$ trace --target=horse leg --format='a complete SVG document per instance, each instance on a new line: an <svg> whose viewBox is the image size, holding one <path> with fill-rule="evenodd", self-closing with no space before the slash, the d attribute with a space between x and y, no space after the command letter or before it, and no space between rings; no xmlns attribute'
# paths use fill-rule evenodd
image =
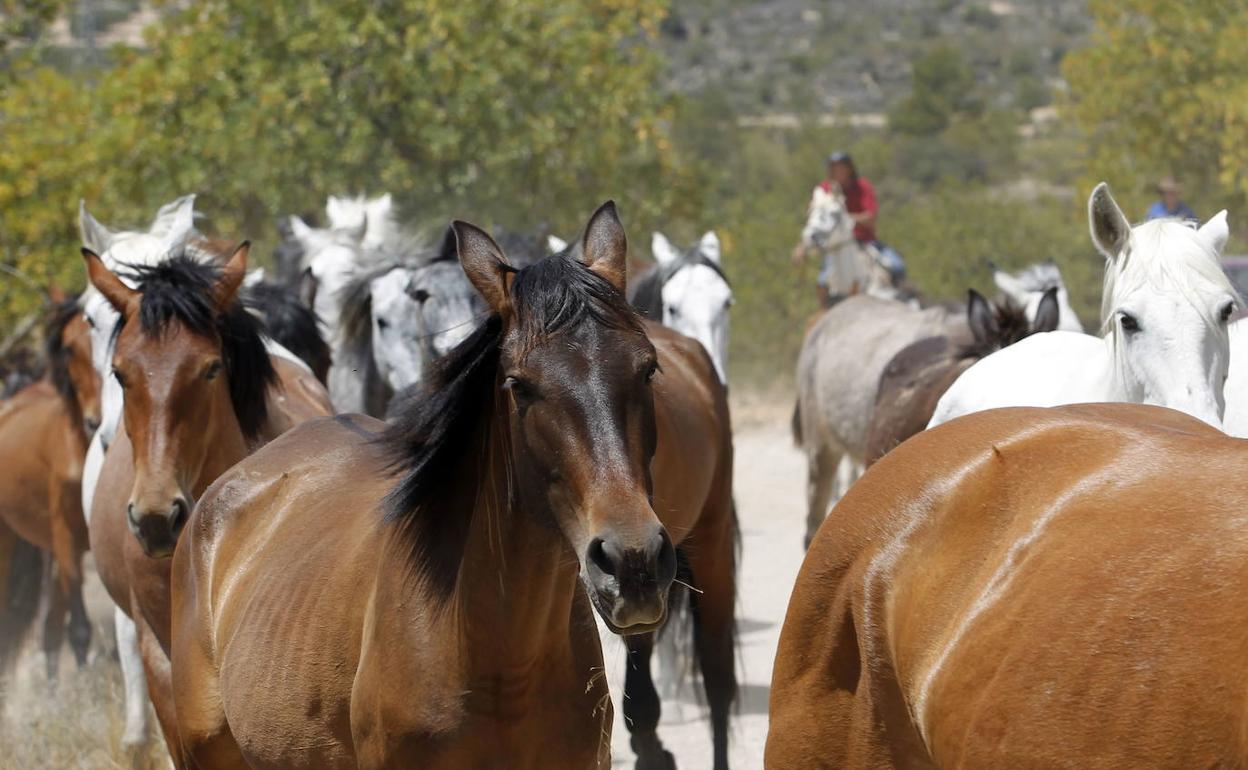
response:
<svg viewBox="0 0 1248 770"><path fill-rule="evenodd" d="M730 499L704 511L687 541L690 546L687 552L695 589L688 592L693 623L694 642L710 713L712 726L714 770L728 770L728 732L730 711L737 694L735 667L736 540L737 526L734 504Z"/></svg>
<svg viewBox="0 0 1248 770"><path fill-rule="evenodd" d="M59 665L68 608L68 596L62 589L61 569L54 559L48 559L45 563L43 581L45 598L43 624L43 646L47 677L50 687L54 688L59 676Z"/></svg>
<svg viewBox="0 0 1248 770"><path fill-rule="evenodd" d="M625 719L631 734L630 744L637 757L636 770L675 770L674 758L663 747L657 735L657 727L661 713L661 704L652 678L650 665L655 633L645 633L624 637L627 648L627 665L623 709Z"/></svg>
<svg viewBox="0 0 1248 770"><path fill-rule="evenodd" d="M129 758L130 766L136 769L146 767L148 735L148 699L135 622L119 607L115 607L114 618L117 643L124 684L125 724L122 739L123 752Z"/></svg>
<svg viewBox="0 0 1248 770"><path fill-rule="evenodd" d="M82 594L82 554L86 549L81 525L74 525L83 521L80 498L74 489L66 489L59 483L53 483L51 502L51 534L52 560L56 563L57 577L57 591L63 598L63 613L67 608L69 615L69 642L79 668L85 665L90 646L91 629Z"/></svg>
<svg viewBox="0 0 1248 770"><path fill-rule="evenodd" d="M842 454L825 445L819 445L808 450L808 514L804 544L807 549L826 515L831 501L833 483ZM820 437L811 437L811 441L821 441Z"/></svg>
<svg viewBox="0 0 1248 770"><path fill-rule="evenodd" d="M170 662L157 637L147 620L138 609L132 593L132 609L138 640L138 648L147 685L147 691L156 712L158 721L175 768L183 768L181 746L178 734L172 691L172 675Z"/></svg>

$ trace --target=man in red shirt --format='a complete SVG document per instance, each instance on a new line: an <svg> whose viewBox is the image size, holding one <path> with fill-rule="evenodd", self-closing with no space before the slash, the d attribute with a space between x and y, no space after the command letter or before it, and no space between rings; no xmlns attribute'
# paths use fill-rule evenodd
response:
<svg viewBox="0 0 1248 770"><path fill-rule="evenodd" d="M879 262L889 273L895 285L900 285L905 277L905 263L897 252L876 238L875 227L879 207L873 184L858 174L852 158L846 151L835 151L827 157L827 176L818 186L827 192L832 193L834 184L843 192L846 210L854 222L853 235L855 240L877 258ZM840 295L833 296L829 294L830 267L826 265L819 279L819 292L822 305L827 306L839 299ZM800 244L794 251L794 261L800 264L805 259L805 246Z"/></svg>

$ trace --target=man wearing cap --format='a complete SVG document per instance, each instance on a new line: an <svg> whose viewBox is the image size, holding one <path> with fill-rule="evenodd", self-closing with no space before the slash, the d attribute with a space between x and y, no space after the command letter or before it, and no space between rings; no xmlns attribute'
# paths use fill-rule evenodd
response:
<svg viewBox="0 0 1248 770"><path fill-rule="evenodd" d="M1181 189L1175 180L1168 176L1160 180L1157 186L1157 191L1161 197L1147 211L1146 220L1151 220L1163 218L1176 218L1184 220L1196 220L1197 218L1193 211L1187 204L1180 200Z"/></svg>

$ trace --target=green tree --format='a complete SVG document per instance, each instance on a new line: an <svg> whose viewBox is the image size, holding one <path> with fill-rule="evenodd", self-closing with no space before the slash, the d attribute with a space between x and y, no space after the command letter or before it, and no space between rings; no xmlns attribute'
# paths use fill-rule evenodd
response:
<svg viewBox="0 0 1248 770"><path fill-rule="evenodd" d="M513 0L396 0L387 4L230 0L205 0L171 13L150 31L146 50L118 52L114 66L87 82L27 66L0 103L0 260L12 262L38 279L79 272L74 224L77 199L86 196L106 221L143 222L159 203L196 190L217 233L270 239L276 214L317 209L327 193L392 191L414 218L428 223L454 215L512 226L532 226L544 220L561 232L572 232L599 200L615 196L634 230L693 205L688 174L676 158L665 130L671 109L658 84L662 62L651 43L665 10L661 0L600 0L538 4Z"/></svg>
<svg viewBox="0 0 1248 770"><path fill-rule="evenodd" d="M1248 199L1248 60L1248 5L1238 0L1195 0L1179 4L1158 0L1092 0L1089 7L1095 24L1090 46L1067 55L1062 66L1071 91L1066 105L1086 135L1090 178L1107 178L1133 208L1145 204L1146 182L1171 172L1185 180L1189 191L1203 191L1210 208L1244 204Z"/></svg>
<svg viewBox="0 0 1248 770"><path fill-rule="evenodd" d="M974 73L958 49L942 43L914 61L911 93L895 106L889 116L890 128L898 133L920 136L928 136L940 133L958 116L976 117L983 109L982 99L978 95Z"/></svg>

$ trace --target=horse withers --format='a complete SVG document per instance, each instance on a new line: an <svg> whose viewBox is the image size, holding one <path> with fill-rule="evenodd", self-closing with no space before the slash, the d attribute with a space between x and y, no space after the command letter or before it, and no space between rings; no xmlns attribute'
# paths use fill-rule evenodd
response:
<svg viewBox="0 0 1248 770"><path fill-rule="evenodd" d="M1031 313L1008 297L991 304L972 288L968 294L967 319L972 338L969 343L959 343L946 336L927 338L911 344L895 355L882 374L867 436L864 464L868 467L893 448L927 426L941 396L961 373L983 357L1033 334L1049 332L1057 328L1062 314L1056 285L1046 290Z"/></svg>
<svg viewBox="0 0 1248 770"><path fill-rule="evenodd" d="M83 557L89 543L82 510L80 487L88 440L100 421L99 381L92 364L90 330L81 313L77 296L60 299L52 308L44 332L46 370L42 377L0 403L0 457L6 458L0 469L0 674L13 660L29 626L36 621L42 591L50 589L44 611L43 643L49 680L55 680L68 617L68 640L79 666L85 664L89 649L91 628L82 595ZM47 563L35 548L52 558ZM50 581L37 572L44 569Z"/></svg>
<svg viewBox="0 0 1248 770"><path fill-rule="evenodd" d="M1173 409L1128 404L1087 404L1048 409L1010 408L976 413L917 435L875 464L830 514L807 553L788 608L774 667L765 765L770 768L1005 768L1024 767L1151 768L1248 766L1244 727L1248 714L1243 619L1248 611L1248 539L1245 535L1248 445Z"/></svg>
<svg viewBox="0 0 1248 770"><path fill-rule="evenodd" d="M466 223L455 223L460 262L492 312L483 325L436 366L424 399L409 399L389 427L363 416L311 422L263 448L222 477L199 503L175 558L175 633L173 668L181 737L193 765L204 768L282 767L607 767L612 715L592 611L617 633L650 632L663 622L678 560L672 534L659 521L659 457L690 482L663 487L684 495L708 484L706 465L663 443L715 419L683 409L700 385L683 381L701 368L718 387L704 352L687 338L643 326L623 299L626 248L623 228L609 203L593 215L580 242L581 259L558 254L515 273L488 235ZM680 535L698 535L712 553L723 521L710 530L701 521ZM706 603L704 615L731 615L731 597ZM709 581L715 565L697 562L693 573Z"/></svg>

